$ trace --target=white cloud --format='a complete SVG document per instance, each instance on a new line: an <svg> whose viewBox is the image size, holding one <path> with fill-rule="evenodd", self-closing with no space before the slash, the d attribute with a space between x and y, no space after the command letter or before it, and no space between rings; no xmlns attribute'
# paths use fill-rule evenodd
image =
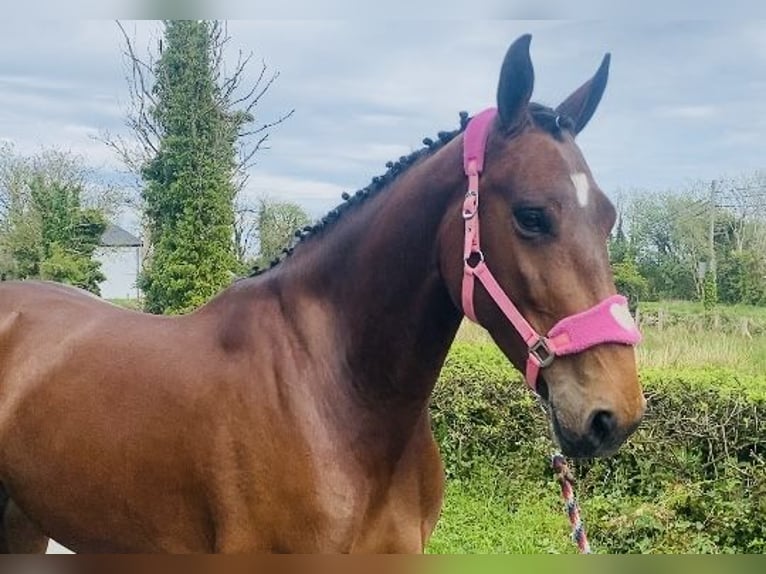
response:
<svg viewBox="0 0 766 574"><path fill-rule="evenodd" d="M271 174L267 172L257 172L251 176L244 191L245 199L254 202L261 198L269 198L294 202L299 204L309 211L311 216L317 217L334 205L341 202L340 196L344 189L340 186L327 181L307 179L283 175Z"/></svg>
<svg viewBox="0 0 766 574"><path fill-rule="evenodd" d="M271 148L260 155L252 177L262 174L286 184L279 190L315 200L331 190L334 198L344 189L356 189L384 170L383 163L420 146L420 138L457 127L457 111L474 112L493 104L500 63L510 41L525 31L533 32L532 54L536 73L535 99L555 105L592 74L605 50L613 53L611 77L602 106L580 140L602 187L665 187L690 177L707 177L735 166L747 168L764 156L762 143L749 135L755 118L766 117L763 93L766 68L765 22L587 22L483 21L460 22L367 19L348 21L230 21L232 57L240 47L255 52L254 74L261 58L281 76L256 110L259 120L269 120L294 107L295 117L272 131ZM122 128L122 109L127 97L119 31L113 22L49 22L29 21L0 21L0 137L28 150L49 144L72 149L100 165L115 166L111 153L89 136L105 129L118 133ZM141 21L125 23L140 49L158 39L161 24ZM716 144L725 127L731 135L724 146Z"/></svg>
<svg viewBox="0 0 766 574"><path fill-rule="evenodd" d="M659 108L656 112L661 116L667 118L672 118L696 120L701 120L710 118L716 115L718 111L717 106L707 105L682 105L678 106L667 106Z"/></svg>
<svg viewBox="0 0 766 574"><path fill-rule="evenodd" d="M56 149L70 152L81 157L88 166L102 170L119 170L123 167L117 159L114 153L102 142L97 139L99 132L94 126L71 123L54 123L38 120L33 120L17 126L11 123L10 128L13 133L24 133L24 137L14 136L4 136L0 138L13 144L16 152L25 155L34 155L45 149ZM1 125L3 130L8 129L9 125L4 121Z"/></svg>

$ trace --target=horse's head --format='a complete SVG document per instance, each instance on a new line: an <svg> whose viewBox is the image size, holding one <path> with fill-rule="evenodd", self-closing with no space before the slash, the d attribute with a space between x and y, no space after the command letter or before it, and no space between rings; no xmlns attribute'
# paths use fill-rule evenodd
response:
<svg viewBox="0 0 766 574"><path fill-rule="evenodd" d="M609 60L607 55L595 75L554 110L530 102L533 86L533 69L529 54L530 36L521 37L510 47L501 69L496 112L489 112L484 133L469 135L470 125L464 138L464 147L477 147L469 139L487 141L476 199L469 194L463 206L466 224L452 211L442 227L441 264L453 298L486 329L510 360L527 373L527 381L549 402L553 426L564 453L578 457L601 456L613 452L635 430L645 411L645 401L638 381L634 348L638 336L623 301L616 296L605 243L617 216L613 206L595 182L575 139L594 113L606 85ZM504 312L500 291L504 292L522 319L512 320L513 310ZM456 250L464 254L468 262L459 268ZM484 270L496 281L495 297ZM538 333L544 336L544 344L534 344ZM474 240L479 220L481 225L480 240ZM478 201L476 218L470 213Z"/></svg>

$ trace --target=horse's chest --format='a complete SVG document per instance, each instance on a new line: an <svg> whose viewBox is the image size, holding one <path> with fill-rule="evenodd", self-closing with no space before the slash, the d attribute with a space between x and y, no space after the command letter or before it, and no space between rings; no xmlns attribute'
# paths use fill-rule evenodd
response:
<svg viewBox="0 0 766 574"><path fill-rule="evenodd" d="M235 533L236 545L256 550L286 552L421 551L440 509L443 475L441 463L428 424L425 420L410 441L392 457L381 451L380 444L356 440L327 431L330 425L314 425L314 432L295 432L297 424L282 424L277 428L293 431L270 433L266 442L260 442L256 435L243 442L236 441L244 447L226 458L240 470L217 476L226 478L219 486L233 489L237 496L221 496L228 502L216 514L227 523L220 533ZM229 481L234 477L247 477L247 480Z"/></svg>
<svg viewBox="0 0 766 574"><path fill-rule="evenodd" d="M369 473L341 472L337 469L329 471L319 480L322 505L329 525L328 532L335 533L341 550L352 552L421 552L434 526L442 505L443 475L441 462L437 455L429 448L424 450L418 450L418 456L406 456L401 465L389 472Z"/></svg>
<svg viewBox="0 0 766 574"><path fill-rule="evenodd" d="M412 479L395 476L382 480L334 472L318 481L317 495L318 523L323 526L317 530L317 546L321 548L342 552L418 552L422 550L422 527L425 512L417 485Z"/></svg>
<svg viewBox="0 0 766 574"><path fill-rule="evenodd" d="M418 552L422 550L424 526L438 510L438 502L429 506L424 504L417 484L397 477L387 482L366 478L338 466L314 476L310 482L285 476L278 482L273 483L273 490L242 502L251 507L246 519L237 521L240 528L233 526L230 520L241 512L231 511L224 513L229 524L219 532L218 549L226 551L256 551L297 553L394 552Z"/></svg>

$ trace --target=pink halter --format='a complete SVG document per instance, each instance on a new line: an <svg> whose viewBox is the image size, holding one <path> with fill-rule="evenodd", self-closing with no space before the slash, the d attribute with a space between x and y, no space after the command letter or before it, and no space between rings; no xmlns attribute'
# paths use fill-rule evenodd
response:
<svg viewBox="0 0 766 574"><path fill-rule="evenodd" d="M464 314L477 323L473 302L475 277L479 280L496 304L528 345L528 356L525 375L527 384L535 391L540 369L549 366L557 356L579 353L594 346L605 343L635 345L640 341L641 336L628 310L626 298L620 295L610 296L589 309L562 319L545 336L541 336L521 314L494 277L487 266L480 247L478 202L479 198L479 177L483 169L486 144L491 125L497 113L496 109L490 108L471 119L464 133L464 169L468 179L468 188L463 206L463 216L465 223L464 250L464 273L462 287L462 302Z"/></svg>

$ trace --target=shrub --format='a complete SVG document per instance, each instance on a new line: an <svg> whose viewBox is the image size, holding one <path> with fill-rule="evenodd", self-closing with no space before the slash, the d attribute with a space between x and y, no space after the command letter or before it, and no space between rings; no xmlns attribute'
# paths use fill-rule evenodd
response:
<svg viewBox="0 0 766 574"><path fill-rule="evenodd" d="M642 369L641 376L650 405L644 423L617 455L608 459L578 461L573 466L595 549L610 552L766 552L766 376L749 375L722 368L688 368L684 369ZM455 343L433 396L431 410L435 432L443 453L449 479L462 482L487 465L498 469L498 476L512 473L514 481L523 481L534 489L552 488L548 460L551 450L546 420L518 374L496 347L486 344Z"/></svg>

